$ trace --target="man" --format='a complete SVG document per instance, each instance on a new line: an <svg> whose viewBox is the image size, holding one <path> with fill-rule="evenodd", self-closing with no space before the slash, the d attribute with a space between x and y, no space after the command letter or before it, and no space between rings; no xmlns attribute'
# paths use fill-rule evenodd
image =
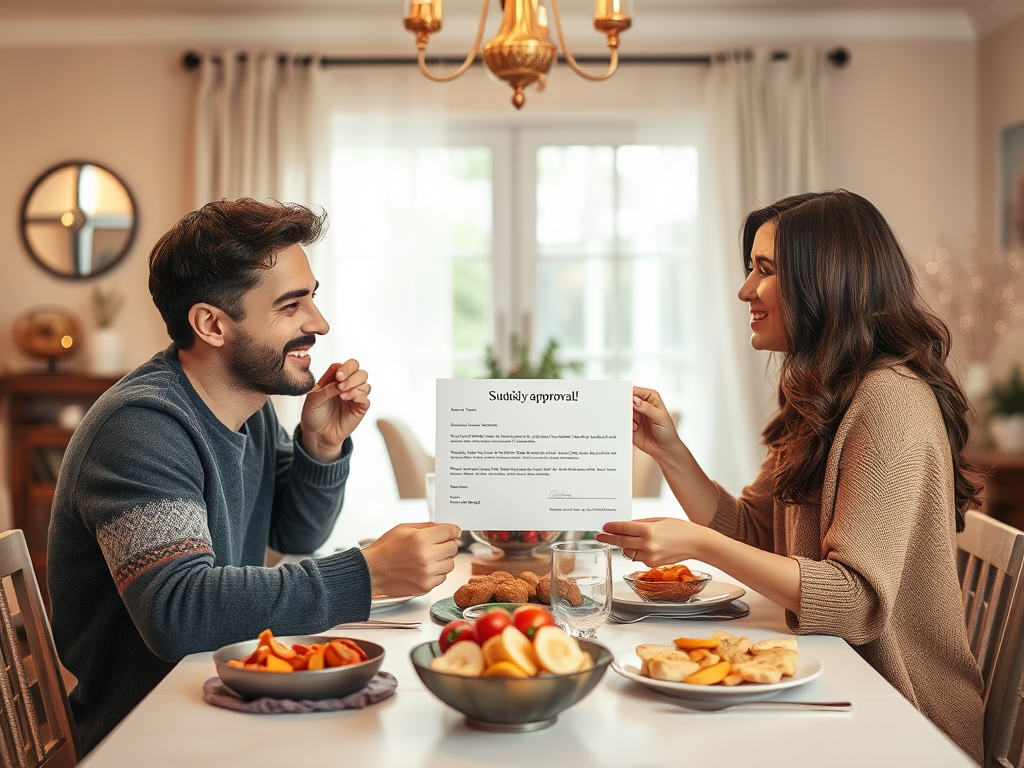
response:
<svg viewBox="0 0 1024 768"><path fill-rule="evenodd" d="M302 247L317 240L325 221L304 207L242 200L211 203L186 216L158 241L150 256L150 291L174 343L116 384L96 402L70 442L58 483L49 533L47 573L55 641L62 661L79 682L69 695L85 752L90 751L185 655L250 638L267 628L281 635L317 633L341 622L367 619L373 594L420 595L441 583L453 567L459 528L445 524L398 525L364 550L353 549L276 568L262 567L267 545L284 552L312 552L324 543L340 511L352 447L350 436L369 408L367 375L354 360L332 364L317 383L310 371L309 348L330 329L313 302L317 285ZM268 395L307 395L293 441L280 428Z"/></svg>

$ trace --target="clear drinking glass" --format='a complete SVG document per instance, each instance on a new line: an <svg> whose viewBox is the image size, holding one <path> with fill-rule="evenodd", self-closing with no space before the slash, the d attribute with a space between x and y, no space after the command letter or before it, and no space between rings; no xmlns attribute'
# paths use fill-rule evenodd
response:
<svg viewBox="0 0 1024 768"><path fill-rule="evenodd" d="M597 628L606 622L610 613L612 583L611 550L608 545L594 541L569 541L552 544L551 603L556 623L573 637L595 638Z"/></svg>

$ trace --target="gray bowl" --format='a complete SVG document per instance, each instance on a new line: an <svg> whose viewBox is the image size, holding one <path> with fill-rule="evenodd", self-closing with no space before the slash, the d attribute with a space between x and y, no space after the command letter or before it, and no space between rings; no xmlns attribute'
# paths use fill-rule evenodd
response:
<svg viewBox="0 0 1024 768"><path fill-rule="evenodd" d="M229 666L226 661L244 659L256 649L259 640L247 640L222 647L214 653L213 658L221 681L235 693L248 698L270 697L296 700L338 698L362 689L379 671L385 655L383 647L372 642L350 637L369 656L368 660L356 664L319 670L279 673L245 669ZM338 638L315 636L285 636L275 638L280 642L290 645L297 643L305 645L322 644Z"/></svg>
<svg viewBox="0 0 1024 768"><path fill-rule="evenodd" d="M529 678L483 677L479 678L465 677L436 671L429 668L430 659L442 655L437 642L424 643L411 650L411 660L418 675L428 690L446 704L464 714L468 725L483 730L503 732L521 732L542 729L555 724L558 714L584 698L597 684L606 672L612 658L611 652L600 643L579 639L580 647L591 654L595 662L590 670L564 675L543 675Z"/></svg>

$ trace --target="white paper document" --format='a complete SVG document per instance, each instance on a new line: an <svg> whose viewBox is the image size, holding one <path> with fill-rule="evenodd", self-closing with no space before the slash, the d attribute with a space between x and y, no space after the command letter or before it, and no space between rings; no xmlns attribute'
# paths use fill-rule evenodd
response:
<svg viewBox="0 0 1024 768"><path fill-rule="evenodd" d="M435 521L455 523L465 530L600 530L605 522L631 518L632 472L632 386L630 382L496 379L438 379L435 472Z"/></svg>

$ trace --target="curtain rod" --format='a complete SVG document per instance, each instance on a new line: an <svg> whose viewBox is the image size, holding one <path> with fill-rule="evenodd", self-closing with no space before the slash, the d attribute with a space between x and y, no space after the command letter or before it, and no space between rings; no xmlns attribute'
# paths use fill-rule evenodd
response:
<svg viewBox="0 0 1024 768"><path fill-rule="evenodd" d="M650 65L667 64L696 65L710 65L713 54L684 54L680 55L619 55L619 63ZM343 66L384 66L417 65L417 59L412 57L327 57L320 59L321 67ZM851 58L848 48L838 47L826 53L826 58L835 66L839 68L846 66ZM203 55L190 50L182 56L182 66L189 71L197 69ZM434 66L457 65L462 63L463 59L436 57L428 59L428 63ZM607 56L576 56L575 61L584 64L596 64L607 63ZM772 60L785 60L789 58L789 53L785 51L773 51ZM307 65L313 61L311 56L300 56L295 58L296 62ZM213 55L212 60L219 63L221 58L217 55ZM243 62L246 58L245 54L239 54L238 59ZM281 54L278 59L283 63L287 55ZM482 64L482 59L478 56L474 64ZM565 62L564 57L559 57L558 62Z"/></svg>

